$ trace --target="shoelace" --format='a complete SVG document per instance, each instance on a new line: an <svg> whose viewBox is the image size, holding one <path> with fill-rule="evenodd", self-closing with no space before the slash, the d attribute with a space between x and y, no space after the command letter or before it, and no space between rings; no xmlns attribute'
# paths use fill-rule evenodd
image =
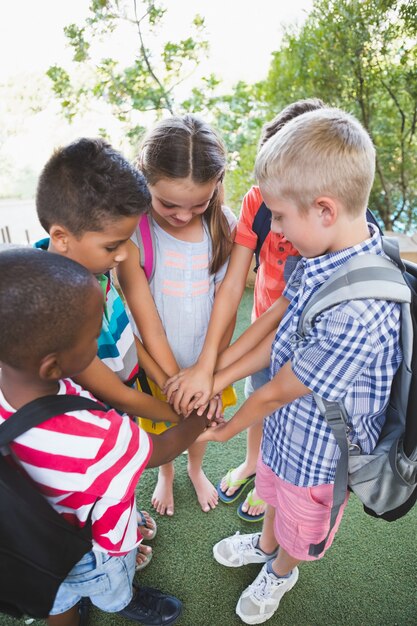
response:
<svg viewBox="0 0 417 626"><path fill-rule="evenodd" d="M253 544L254 537L248 538L243 538L238 531L235 535L234 540L236 543L236 548L238 552L243 552L247 551L251 549L256 549L256 547L254 543Z"/></svg>
<svg viewBox="0 0 417 626"><path fill-rule="evenodd" d="M151 616L155 614L155 610L154 610L147 606L146 601L149 599L138 589L136 593L129 604L124 608L133 610L138 609L146 616Z"/></svg>
<svg viewBox="0 0 417 626"><path fill-rule="evenodd" d="M273 589L285 582L281 579L278 578L276 582L272 580L270 575L266 572L262 572L262 577L258 580L250 585L250 588L255 598L260 599L267 598L270 594Z"/></svg>

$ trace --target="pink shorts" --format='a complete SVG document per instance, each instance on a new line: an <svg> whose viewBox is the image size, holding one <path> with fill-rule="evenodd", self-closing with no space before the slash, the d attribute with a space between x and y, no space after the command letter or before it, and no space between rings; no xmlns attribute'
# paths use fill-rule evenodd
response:
<svg viewBox="0 0 417 626"><path fill-rule="evenodd" d="M330 514L333 501L333 484L327 484L311 487L303 487L295 486L279 478L259 457L257 467L255 484L259 497L275 508L274 533L279 545L291 556L302 561L315 560L322 557L327 549L331 546L336 532L339 526L349 495L349 491L340 510L335 524L326 543L324 551L317 557L309 556L309 544L317 544L324 540L329 530Z"/></svg>

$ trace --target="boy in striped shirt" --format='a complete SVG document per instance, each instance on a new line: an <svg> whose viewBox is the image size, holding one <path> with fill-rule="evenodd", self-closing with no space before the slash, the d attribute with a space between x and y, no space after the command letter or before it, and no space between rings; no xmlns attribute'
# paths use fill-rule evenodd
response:
<svg viewBox="0 0 417 626"><path fill-rule="evenodd" d="M76 526L83 527L91 512L93 548L78 562L60 587L47 622L49 626L80 626L78 603L82 597L89 597L95 606L143 624L167 626L175 623L181 612L181 602L174 597L151 588L132 586L136 560L136 552L141 539L137 524L135 488L143 470L170 461L190 445L206 425L208 419L194 415L162 435L154 436L143 431L126 415L105 408L96 411L80 410L56 416L25 432L10 444L9 462L18 464L56 511ZM0 423L9 418L18 408L39 397L54 394L66 394L93 397L70 378L83 371L95 357L102 323L103 294L99 284L87 269L65 257L27 248L15 248L0 253L0 308L3 326L7 331L0 334Z"/></svg>

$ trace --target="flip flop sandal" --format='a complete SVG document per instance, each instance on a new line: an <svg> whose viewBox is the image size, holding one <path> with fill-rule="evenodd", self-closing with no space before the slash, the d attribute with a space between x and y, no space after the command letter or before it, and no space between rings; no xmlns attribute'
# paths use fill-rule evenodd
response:
<svg viewBox="0 0 417 626"><path fill-rule="evenodd" d="M226 495L225 491L221 490L221 481L217 484L216 489L220 500L224 503L229 504L234 502L241 496L245 489L253 483L255 478L255 473L244 479L231 480L232 473L235 468L228 470L226 476L226 480L227 486L226 491L230 488L239 487L232 495Z"/></svg>
<svg viewBox="0 0 417 626"><path fill-rule="evenodd" d="M142 553L143 556L145 557L144 560L139 563L136 562L135 569L135 571L139 571L142 570L148 566L152 559L153 555L153 551L149 552L151 553L146 554ZM138 548L138 552L140 550L139 549L140 545Z"/></svg>
<svg viewBox="0 0 417 626"><path fill-rule="evenodd" d="M154 539L156 535L157 531L157 525L155 521L152 517L148 516L150 517L150 521L152 525L150 528L147 524L147 522L144 513L138 509L137 514L137 520L138 526L142 526L146 528L148 531L153 531L145 537L146 536L142 537L147 541Z"/></svg>
<svg viewBox="0 0 417 626"><path fill-rule="evenodd" d="M261 499L253 500L252 495L253 497L253 489L248 492L248 493L246 498L244 502L240 504L237 510L237 515L242 519L248 522L258 522L263 521L265 515L265 511L257 515L250 515L249 513L242 510L243 505L246 501L249 506L258 506L266 503Z"/></svg>

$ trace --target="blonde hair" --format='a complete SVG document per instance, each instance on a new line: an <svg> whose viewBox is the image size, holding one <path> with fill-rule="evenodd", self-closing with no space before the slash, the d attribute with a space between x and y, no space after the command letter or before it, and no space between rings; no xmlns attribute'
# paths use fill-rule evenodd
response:
<svg viewBox="0 0 417 626"><path fill-rule="evenodd" d="M258 154L255 165L255 174L258 181L269 193L293 200L301 211L305 211L317 197L325 195L338 199L352 216L357 216L366 209L375 171L375 150L369 135L358 121L352 115L335 108L326 108L304 113L290 121L275 135L266 142Z"/></svg>

